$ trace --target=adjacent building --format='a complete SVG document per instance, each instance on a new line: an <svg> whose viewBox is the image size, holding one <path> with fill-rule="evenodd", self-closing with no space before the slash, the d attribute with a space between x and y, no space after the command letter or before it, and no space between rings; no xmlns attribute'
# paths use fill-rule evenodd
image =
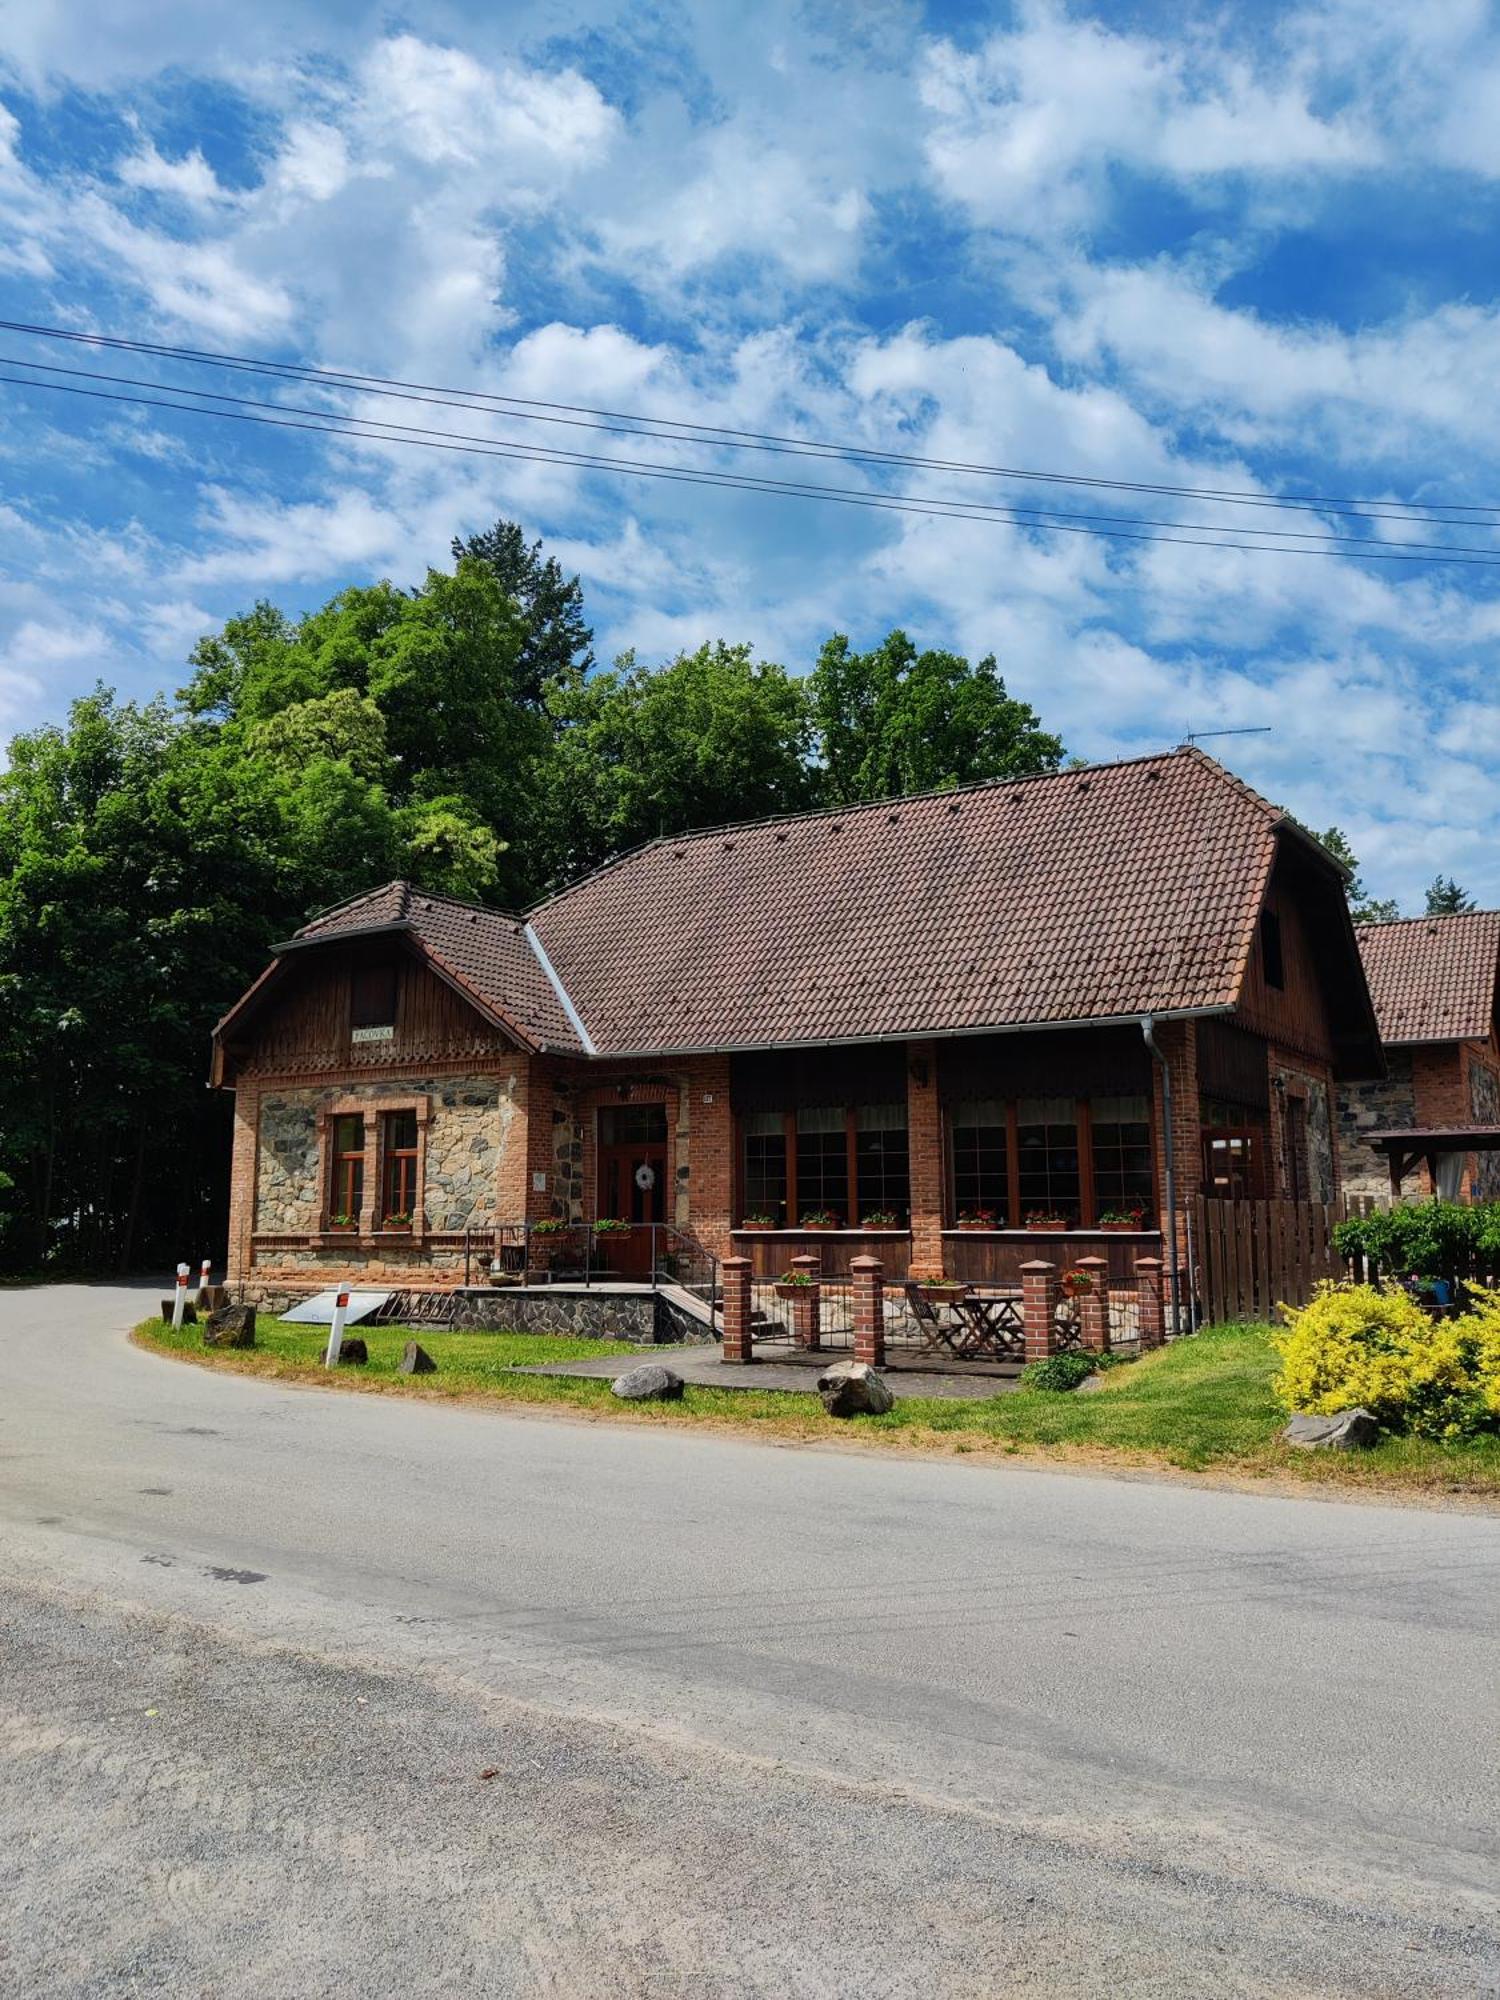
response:
<svg viewBox="0 0 1500 2000"><path fill-rule="evenodd" d="M236 1094L229 1279L249 1291L310 1289L350 1273L406 1286L460 1284L478 1254L533 1227L610 1219L615 1268L629 1276L649 1227L776 1272L811 1247L831 1275L872 1249L890 1272L1007 1280L1035 1253L1104 1254L1124 1272L1137 1254L1170 1251L1197 1194L1332 1199L1345 1178L1335 1091L1383 1064L1340 867L1299 825L1198 750L1159 756L666 838L630 852L526 914L479 908L393 882L318 915L285 944L215 1032L213 1080Z"/></svg>
<svg viewBox="0 0 1500 2000"><path fill-rule="evenodd" d="M1385 1055L1385 1075L1377 1080L1348 1081L1340 1092L1340 1132L1348 1192L1387 1195L1391 1189L1391 1156L1407 1168L1403 1192L1467 1200L1500 1198L1500 1152L1475 1143L1500 1124L1500 911L1480 911L1359 926L1359 944ZM1396 1149L1397 1134L1410 1134L1411 1145ZM1371 1134L1385 1134L1384 1143L1371 1143Z"/></svg>

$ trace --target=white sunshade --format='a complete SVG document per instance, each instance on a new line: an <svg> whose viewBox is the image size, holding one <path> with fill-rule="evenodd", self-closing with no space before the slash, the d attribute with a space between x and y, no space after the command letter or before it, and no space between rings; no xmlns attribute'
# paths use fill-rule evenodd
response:
<svg viewBox="0 0 1500 2000"><path fill-rule="evenodd" d="M314 1295L282 1314L281 1318L288 1322L331 1325L336 1301L340 1288L334 1288ZM392 1295L390 1291L375 1291L350 1289L345 1324L353 1325L379 1309Z"/></svg>

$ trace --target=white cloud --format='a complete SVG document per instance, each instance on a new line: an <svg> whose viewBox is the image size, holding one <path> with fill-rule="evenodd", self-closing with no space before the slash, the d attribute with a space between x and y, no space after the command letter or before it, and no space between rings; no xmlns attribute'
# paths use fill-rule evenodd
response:
<svg viewBox="0 0 1500 2000"><path fill-rule="evenodd" d="M618 129L619 118L592 83L571 70L550 74L509 66L495 72L461 49L433 44L408 32L379 42L360 67L366 122L378 126L382 140L395 143L426 165L504 165L523 172L555 172L590 165L601 157Z"/></svg>
<svg viewBox="0 0 1500 2000"><path fill-rule="evenodd" d="M224 193L212 168L198 147L176 160L165 159L150 139L146 137L135 152L123 159L116 168L117 178L130 186L179 198L191 206L205 206L224 198Z"/></svg>

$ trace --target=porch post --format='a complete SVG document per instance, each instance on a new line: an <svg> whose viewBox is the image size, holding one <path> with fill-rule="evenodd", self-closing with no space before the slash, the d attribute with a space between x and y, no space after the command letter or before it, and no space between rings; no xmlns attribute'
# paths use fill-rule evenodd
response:
<svg viewBox="0 0 1500 2000"><path fill-rule="evenodd" d="M1093 1352L1107 1352L1111 1346L1109 1320L1109 1266L1107 1258L1097 1255L1079 1258L1076 1268L1093 1279L1092 1286L1078 1295L1078 1311L1081 1348Z"/></svg>
<svg viewBox="0 0 1500 2000"><path fill-rule="evenodd" d="M885 1364L885 1342L883 1308L883 1266L880 1260L868 1254L853 1258L850 1266L853 1290L854 1360L879 1368Z"/></svg>
<svg viewBox="0 0 1500 2000"><path fill-rule="evenodd" d="M1055 1265L1045 1259L1024 1262L1020 1267L1023 1289L1023 1315L1025 1358L1029 1362L1045 1358L1056 1352L1056 1309L1058 1297L1057 1272Z"/></svg>
<svg viewBox="0 0 1500 2000"><path fill-rule="evenodd" d="M944 1271L942 1230L944 1180L936 1047L932 1042L907 1043L907 1103L910 1222L911 1236L909 1270L911 1276L942 1276Z"/></svg>
<svg viewBox="0 0 1500 2000"><path fill-rule="evenodd" d="M724 1260L721 1266L723 1277L723 1328L722 1359L727 1363L747 1364L754 1360L751 1335L751 1261L745 1257L732 1257Z"/></svg>
<svg viewBox="0 0 1500 2000"><path fill-rule="evenodd" d="M820 1275L821 1263L818 1254L805 1252L793 1257L791 1267L794 1272L808 1276L812 1283L795 1291L791 1303L791 1325L794 1342L799 1347L813 1352L820 1348Z"/></svg>
<svg viewBox="0 0 1500 2000"><path fill-rule="evenodd" d="M1163 1271L1161 1260L1154 1258L1137 1258L1135 1265L1137 1292L1137 1318L1140 1351L1144 1353L1161 1346L1164 1340Z"/></svg>

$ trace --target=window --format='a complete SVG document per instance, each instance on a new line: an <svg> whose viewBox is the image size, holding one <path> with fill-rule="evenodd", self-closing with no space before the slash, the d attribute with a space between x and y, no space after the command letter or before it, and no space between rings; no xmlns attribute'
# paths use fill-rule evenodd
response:
<svg viewBox="0 0 1500 2000"><path fill-rule="evenodd" d="M1023 1224L1027 1214L1043 1213L1077 1220L1080 1194L1078 1138L1074 1098L1031 1098L1020 1100L1017 1107L1019 1155L1019 1197Z"/></svg>
<svg viewBox="0 0 1500 2000"><path fill-rule="evenodd" d="M1306 1101L1301 1097L1287 1096L1285 1104L1286 1195L1293 1200L1306 1200L1309 1195L1309 1169Z"/></svg>
<svg viewBox="0 0 1500 2000"><path fill-rule="evenodd" d="M404 1225L413 1221L417 1200L418 1130L415 1109L404 1109L382 1114L382 1196L381 1217L382 1223Z"/></svg>
<svg viewBox="0 0 1500 2000"><path fill-rule="evenodd" d="M955 1105L951 1118L954 1200L957 1214L990 1213L999 1228L1009 1225L1009 1175L1006 1104L999 1100L968 1100Z"/></svg>
<svg viewBox="0 0 1500 2000"><path fill-rule="evenodd" d="M364 1151L364 1121L362 1115L340 1115L333 1121L329 1202L330 1221L340 1227L350 1227L359 1225L363 1198Z"/></svg>
<svg viewBox="0 0 1500 2000"><path fill-rule="evenodd" d="M650 1104L625 1104L602 1107L599 1116L599 1141L602 1146L664 1144L667 1140L666 1108L662 1103Z"/></svg>
<svg viewBox="0 0 1500 2000"><path fill-rule="evenodd" d="M1280 990L1284 988L1285 980L1280 921L1277 913L1267 910L1262 912L1260 920L1261 955L1265 980L1268 986Z"/></svg>
<svg viewBox="0 0 1500 2000"><path fill-rule="evenodd" d="M746 1113L742 1121L744 1152L743 1194L745 1215L767 1217L777 1222L785 1222L787 1199L787 1167L786 1122L781 1112Z"/></svg>
<svg viewBox="0 0 1500 2000"><path fill-rule="evenodd" d="M1096 1213L1125 1213L1140 1207L1148 1216L1154 1206L1154 1182L1148 1102L1144 1096L1096 1097L1090 1102L1090 1116Z"/></svg>
<svg viewBox="0 0 1500 2000"><path fill-rule="evenodd" d="M859 1221L874 1213L894 1214L902 1224L906 1221L910 1203L908 1139L905 1105L893 1104L859 1107L855 1113L855 1170Z"/></svg>
<svg viewBox="0 0 1500 2000"><path fill-rule="evenodd" d="M396 1017L397 971L393 962L354 968L351 980L351 1027L355 1030L394 1026Z"/></svg>
<svg viewBox="0 0 1500 2000"><path fill-rule="evenodd" d="M832 1213L841 1223L848 1219L850 1207L849 1154L846 1111L841 1107L803 1108L796 1113L796 1201L799 1220L813 1213Z"/></svg>
<svg viewBox="0 0 1500 2000"><path fill-rule="evenodd" d="M1256 1194L1258 1171L1258 1135L1251 1129L1204 1129L1202 1136L1204 1194L1219 1198L1243 1199Z"/></svg>

